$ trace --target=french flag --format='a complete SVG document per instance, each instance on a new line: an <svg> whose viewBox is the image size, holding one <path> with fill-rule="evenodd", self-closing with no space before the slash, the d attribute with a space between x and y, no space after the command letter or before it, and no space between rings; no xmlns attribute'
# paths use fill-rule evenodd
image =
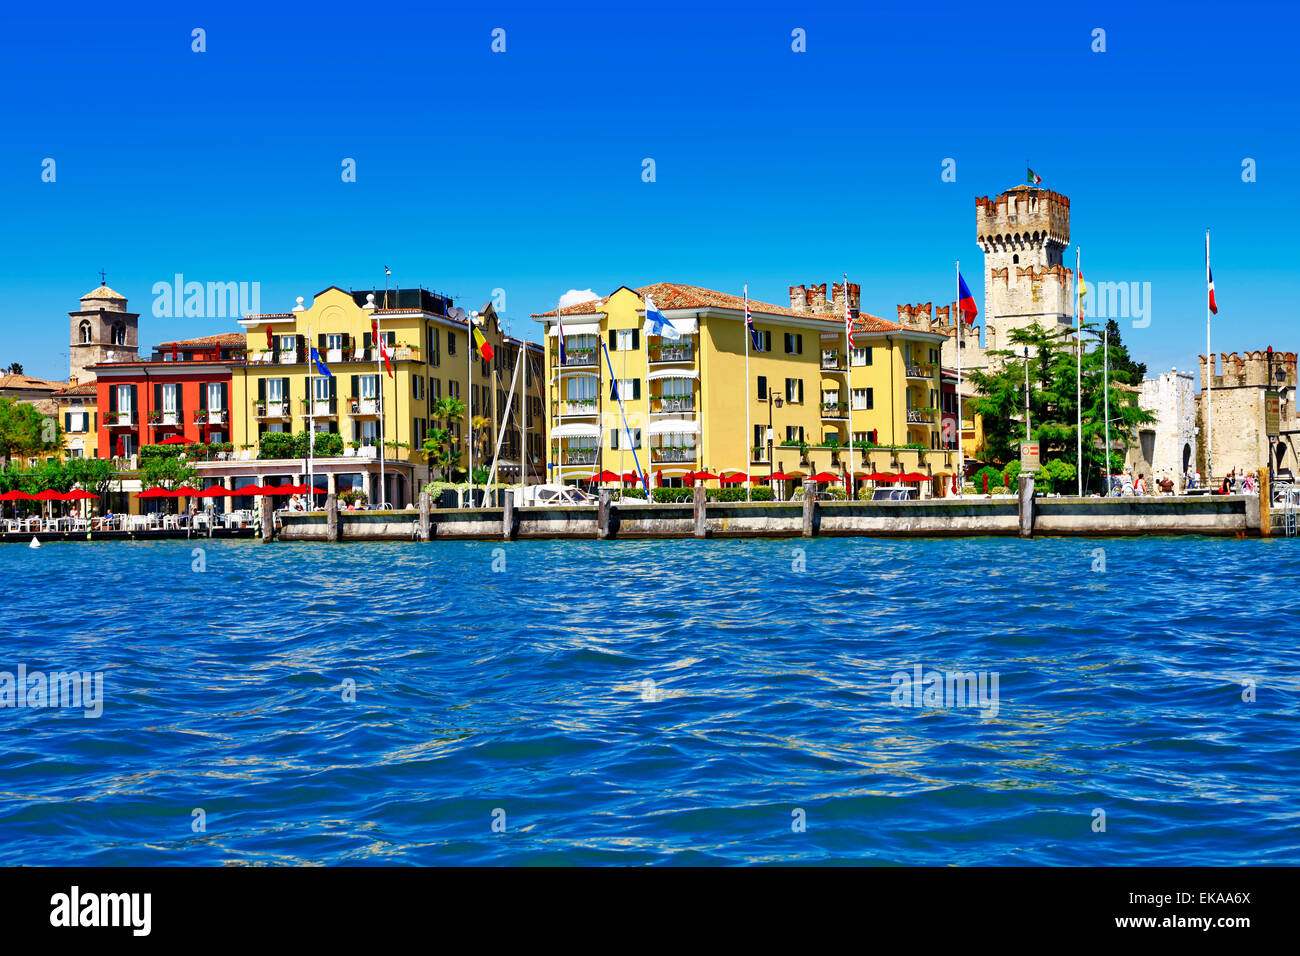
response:
<svg viewBox="0 0 1300 956"><path fill-rule="evenodd" d="M959 307L965 321L969 325L973 323L978 312L978 310L972 295L963 277L959 273Z"/></svg>
<svg viewBox="0 0 1300 956"><path fill-rule="evenodd" d="M1217 305L1209 255L1209 233L1207 229L1205 252L1208 293L1208 305L1212 314L1217 314Z"/></svg>

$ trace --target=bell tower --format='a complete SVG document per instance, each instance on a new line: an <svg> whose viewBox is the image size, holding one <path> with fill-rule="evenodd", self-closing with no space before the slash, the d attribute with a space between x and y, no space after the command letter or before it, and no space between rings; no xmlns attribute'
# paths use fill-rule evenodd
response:
<svg viewBox="0 0 1300 956"><path fill-rule="evenodd" d="M101 286L81 297L79 310L70 312L70 355L69 384L84 384L95 380L94 372L87 372L88 367L101 362L133 361L138 359L138 314L126 312L127 299L104 284L101 278Z"/></svg>
<svg viewBox="0 0 1300 956"><path fill-rule="evenodd" d="M1009 332L1037 323L1047 330L1073 326L1073 272L1062 261L1069 243L1070 200L1064 195L1034 186L1020 185L1004 192L991 200L985 196L976 199L977 243L985 255L985 349L1005 349L1011 347Z"/></svg>

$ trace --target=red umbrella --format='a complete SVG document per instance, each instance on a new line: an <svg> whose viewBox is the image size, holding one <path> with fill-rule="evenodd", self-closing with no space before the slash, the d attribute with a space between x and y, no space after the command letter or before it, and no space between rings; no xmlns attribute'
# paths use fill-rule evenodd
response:
<svg viewBox="0 0 1300 956"><path fill-rule="evenodd" d="M183 496L194 497L200 493L200 490L187 485L183 485L173 490L173 495L177 497Z"/></svg>
<svg viewBox="0 0 1300 956"><path fill-rule="evenodd" d="M656 487L663 487L663 471L661 470L656 471L656 476L655 481Z"/></svg>
<svg viewBox="0 0 1300 956"><path fill-rule="evenodd" d="M596 482L618 482L622 480L619 474L609 470L605 470L593 476L590 480Z"/></svg>
<svg viewBox="0 0 1300 956"><path fill-rule="evenodd" d="M930 476L918 473L905 473L898 476L898 480L904 482L918 482L930 480Z"/></svg>
<svg viewBox="0 0 1300 956"><path fill-rule="evenodd" d="M259 496L265 493L265 489L257 484L251 484L234 489L234 496Z"/></svg>
<svg viewBox="0 0 1300 956"><path fill-rule="evenodd" d="M171 491L158 486L154 486L139 493L134 497L141 498L153 498L176 497L175 493Z"/></svg>
<svg viewBox="0 0 1300 956"><path fill-rule="evenodd" d="M778 471L766 476L772 480L793 480L793 476L783 473L785 472Z"/></svg>
<svg viewBox="0 0 1300 956"><path fill-rule="evenodd" d="M627 472L622 475L622 481L627 482L640 482L640 475L636 472Z"/></svg>
<svg viewBox="0 0 1300 956"><path fill-rule="evenodd" d="M46 501L64 501L68 500L64 494L52 489L46 489L33 496L33 500Z"/></svg>
<svg viewBox="0 0 1300 956"><path fill-rule="evenodd" d="M0 495L0 501L37 500L35 496L15 489L4 493Z"/></svg>
<svg viewBox="0 0 1300 956"><path fill-rule="evenodd" d="M864 480L880 482L891 482L896 480L899 476L891 473L875 472L868 475L864 476Z"/></svg>
<svg viewBox="0 0 1300 956"><path fill-rule="evenodd" d="M747 477L745 473L738 472L734 472L729 475L724 475L720 480L721 484L740 484L747 482Z"/></svg>
<svg viewBox="0 0 1300 956"><path fill-rule="evenodd" d="M716 480L720 476L709 473L705 470L697 472L688 473L687 477L693 480Z"/></svg>
<svg viewBox="0 0 1300 956"><path fill-rule="evenodd" d="M268 484L263 490L266 495L277 496L289 495L299 493L294 485L269 486Z"/></svg>
<svg viewBox="0 0 1300 956"><path fill-rule="evenodd" d="M812 476L812 481L823 483L842 481L842 476L827 472L821 472Z"/></svg>
<svg viewBox="0 0 1300 956"><path fill-rule="evenodd" d="M207 498L233 496L234 492L220 485L216 485L199 492L197 497L209 497Z"/></svg>
<svg viewBox="0 0 1300 956"><path fill-rule="evenodd" d="M186 444L193 443L193 440L187 438L179 434L174 434L162 440L157 444L171 445Z"/></svg>
<svg viewBox="0 0 1300 956"><path fill-rule="evenodd" d="M64 496L64 500L69 501L79 500L98 499L100 496L81 489L75 489Z"/></svg>

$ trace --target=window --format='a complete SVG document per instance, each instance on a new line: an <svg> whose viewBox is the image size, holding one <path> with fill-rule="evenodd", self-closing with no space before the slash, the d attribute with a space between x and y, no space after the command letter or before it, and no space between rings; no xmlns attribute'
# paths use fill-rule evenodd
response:
<svg viewBox="0 0 1300 956"><path fill-rule="evenodd" d="M428 327L426 337L427 341L428 363L432 366L436 367L440 365L440 339L437 328Z"/></svg>
<svg viewBox="0 0 1300 956"><path fill-rule="evenodd" d="M874 389L870 387L866 389L866 403L865 408L869 410L874 409Z"/></svg>
<svg viewBox="0 0 1300 956"><path fill-rule="evenodd" d="M628 432L631 434L631 444L624 446L630 449L641 449L641 428L629 428ZM620 436L627 438L622 428L615 428L610 430L610 448L618 451Z"/></svg>
<svg viewBox="0 0 1300 956"><path fill-rule="evenodd" d="M175 384L166 384L162 386L162 411L166 414L175 414L177 410L177 403L179 386Z"/></svg>
<svg viewBox="0 0 1300 956"><path fill-rule="evenodd" d="M266 396L268 402L276 403L284 401L284 391L283 386L284 380L279 378L266 379Z"/></svg>
<svg viewBox="0 0 1300 956"><path fill-rule="evenodd" d="M364 447L372 447L378 445L378 421L374 419L366 419L359 422L360 427L358 439Z"/></svg>
<svg viewBox="0 0 1300 956"><path fill-rule="evenodd" d="M90 344L92 331L90 322L84 319L79 326L79 339L82 344Z"/></svg>
<svg viewBox="0 0 1300 956"><path fill-rule="evenodd" d="M787 426L786 433L786 442L802 442L804 439L804 430L802 426Z"/></svg>
<svg viewBox="0 0 1300 956"><path fill-rule="evenodd" d="M622 379L617 381L615 390L615 383L611 382L610 400L614 401L620 398L624 401L641 399L641 383L639 379Z"/></svg>
<svg viewBox="0 0 1300 956"><path fill-rule="evenodd" d="M425 386L425 380L423 376L412 376L413 398L416 400L421 400L424 398Z"/></svg>
<svg viewBox="0 0 1300 956"><path fill-rule="evenodd" d="M793 333L784 333L784 350L786 354L803 354L802 335Z"/></svg>
<svg viewBox="0 0 1300 956"><path fill-rule="evenodd" d="M766 401L768 397L767 394L767 381L766 376L758 376L757 381L757 397L759 401Z"/></svg>
<svg viewBox="0 0 1300 956"><path fill-rule="evenodd" d="M854 388L852 391L852 410L864 410L868 409L868 389L864 388Z"/></svg>
<svg viewBox="0 0 1300 956"><path fill-rule="evenodd" d="M296 350L296 335L281 335L279 339L281 351L285 351L292 352Z"/></svg>
<svg viewBox="0 0 1300 956"><path fill-rule="evenodd" d="M616 351L631 351L639 349L639 330L635 329L628 330L617 330L611 331L611 344Z"/></svg>
<svg viewBox="0 0 1300 956"><path fill-rule="evenodd" d="M120 413L129 413L133 411L132 404L132 398L133 390L130 385L116 385L117 403L117 408Z"/></svg>
<svg viewBox="0 0 1300 956"><path fill-rule="evenodd" d="M313 392L314 396L317 401L328 401L330 393L330 385L331 379L322 376L313 378Z"/></svg>
<svg viewBox="0 0 1300 956"><path fill-rule="evenodd" d="M853 347L851 361L853 366L864 366L869 364L868 357L869 353L869 349L865 347Z"/></svg>
<svg viewBox="0 0 1300 956"><path fill-rule="evenodd" d="M761 351L767 352L771 352L772 348L772 334L770 330L760 331L762 343Z"/></svg>
<svg viewBox="0 0 1300 956"><path fill-rule="evenodd" d="M448 380L447 397L452 398L460 399L461 393L458 380Z"/></svg>
<svg viewBox="0 0 1300 956"><path fill-rule="evenodd" d="M376 399L378 392L378 386L379 376L376 374L358 376L358 394L360 399L372 400Z"/></svg>
<svg viewBox="0 0 1300 956"><path fill-rule="evenodd" d="M675 399L690 398L693 393L693 383L691 379L683 378L669 378L662 381L661 390L662 397Z"/></svg>
<svg viewBox="0 0 1300 956"><path fill-rule="evenodd" d="M456 340L455 333L448 329L447 336L447 351L449 356L456 356Z"/></svg>
<svg viewBox="0 0 1300 956"><path fill-rule="evenodd" d="M126 332L125 325L119 322L113 325L111 331L110 343L113 345L120 345L124 346L126 343Z"/></svg>
<svg viewBox="0 0 1300 956"><path fill-rule="evenodd" d="M593 376L570 376L565 379L565 396L567 401L594 401L598 395L598 379Z"/></svg>
<svg viewBox="0 0 1300 956"><path fill-rule="evenodd" d="M325 335L326 350L342 350L344 337L341 333L335 333Z"/></svg>
<svg viewBox="0 0 1300 956"><path fill-rule="evenodd" d="M790 403L803 403L803 379L786 378L786 401Z"/></svg>
<svg viewBox="0 0 1300 956"><path fill-rule="evenodd" d="M222 383L209 383L207 386L207 407L209 411L218 412L223 410L223 405L222 401L223 393Z"/></svg>

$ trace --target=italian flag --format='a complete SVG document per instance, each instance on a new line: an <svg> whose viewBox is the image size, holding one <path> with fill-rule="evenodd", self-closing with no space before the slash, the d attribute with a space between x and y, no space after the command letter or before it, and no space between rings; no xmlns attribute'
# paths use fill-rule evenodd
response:
<svg viewBox="0 0 1300 956"><path fill-rule="evenodd" d="M476 348L483 360L487 361L491 361L494 355L494 351L491 345L487 341L480 329L474 327L473 332L473 337Z"/></svg>
<svg viewBox="0 0 1300 956"><path fill-rule="evenodd" d="M1027 180L1029 184L1036 185L1041 184L1042 180L1041 176L1038 176L1030 167L1027 171Z"/></svg>

